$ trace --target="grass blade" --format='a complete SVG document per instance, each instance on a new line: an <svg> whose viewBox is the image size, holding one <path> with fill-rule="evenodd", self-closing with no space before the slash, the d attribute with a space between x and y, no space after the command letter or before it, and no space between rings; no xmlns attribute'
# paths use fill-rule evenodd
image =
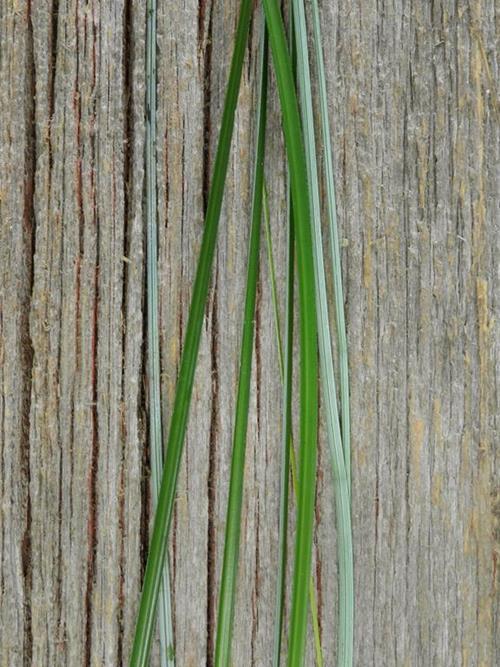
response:
<svg viewBox="0 0 500 667"><path fill-rule="evenodd" d="M292 407L292 382L293 360L292 352L293 330L294 259L294 239L293 216L290 210L288 229L286 265L287 269L285 315L285 344L283 350L277 294L274 258L272 247L270 224L270 218L267 197L264 189L264 215L272 298L278 353L278 357L283 393L282 447L281 464L280 493L279 528L279 551L277 585L275 635L274 642L273 667L280 667L281 643L284 621L285 585L287 557L287 543L290 459L293 453L291 413Z"/></svg>
<svg viewBox="0 0 500 667"><path fill-rule="evenodd" d="M209 195L203 235L181 361L167 447L168 456L165 462L145 573L130 662L130 667L146 667L150 650L155 614L167 547L167 543L190 404L195 370L215 248L234 122L235 113L251 16L252 0L242 0L237 28L234 48L211 186Z"/></svg>
<svg viewBox="0 0 500 667"><path fill-rule="evenodd" d="M312 0L313 34L318 75L320 110L325 168L325 175L332 261L334 285L336 328L337 329L340 377L341 419L343 449L348 486L350 495L351 491L350 419L348 357L342 281L342 273L338 232L334 177L326 84L326 80L323 56L319 10L317 0Z"/></svg>
<svg viewBox="0 0 500 667"><path fill-rule="evenodd" d="M311 569L317 453L317 418L318 406L317 383L317 341L314 272L307 177L305 165L300 116L295 92L292 66L279 7L275 0L263 0L281 105L286 148L287 152L297 243L300 315L300 443L298 476L299 480L294 572L288 664L293 667L298 667L303 664L307 625L307 597Z"/></svg>
<svg viewBox="0 0 500 667"><path fill-rule="evenodd" d="M236 580L238 570L239 548L246 444L254 334L254 321L259 262L261 221L262 215L267 98L267 81L268 55L267 32L264 25L262 38L260 70L258 116L252 210L252 220L248 261L246 296L245 300L238 389L229 493L225 536L223 564L219 604L215 659L215 666L220 667L230 665L230 656Z"/></svg>
<svg viewBox="0 0 500 667"><path fill-rule="evenodd" d="M294 245L293 222L290 211L287 245L287 276L286 281L287 289L285 309L286 331L285 345L283 349L277 292L274 256L271 233L268 199L264 184L263 199L266 243L271 287L271 294L281 381L283 385L283 425L280 492L279 549L276 603L275 612L275 629L273 659L273 667L279 667L281 659L281 642L284 620L285 581L287 557L287 543L289 479L291 473L293 490L296 498L298 497L298 487L295 454L291 426L291 407L292 365L294 267ZM311 574L309 586L309 598L317 667L323 667L323 658L320 640L319 625L314 582Z"/></svg>
<svg viewBox="0 0 500 667"><path fill-rule="evenodd" d="M338 661L339 667L350 667L352 663L353 625L353 577L352 542L349 488L346 471L338 411L336 386L334 370L323 254L320 201L311 85L307 39L307 30L303 0L293 0L294 19L298 57L297 66L305 139L306 158L311 195L313 236L313 249L315 270L318 325L319 354L326 419L327 433L333 468L334 490L337 514L337 536L339 567L339 600Z"/></svg>
<svg viewBox="0 0 500 667"><path fill-rule="evenodd" d="M156 163L156 29L157 7L156 0L148 0L147 7L146 64L146 162L145 166L146 188L147 263L148 354L149 414L149 435L151 459L151 475L152 497L156 505L158 497L163 466L163 449L160 394L160 361L158 311L157 235L157 186ZM160 642L160 659L162 667L172 667L175 663L173 658L174 650L168 558L166 558L159 598L158 618Z"/></svg>

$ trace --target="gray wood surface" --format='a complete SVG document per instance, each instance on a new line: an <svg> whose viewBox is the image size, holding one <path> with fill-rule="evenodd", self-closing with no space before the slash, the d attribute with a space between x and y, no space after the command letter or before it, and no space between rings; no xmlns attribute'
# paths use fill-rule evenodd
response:
<svg viewBox="0 0 500 667"><path fill-rule="evenodd" d="M431 2L342 0L321 3L343 253L352 394L353 506L356 602L355 665L489 667L500 664L498 588L500 549L500 493L498 484L499 312L498 119L495 7L489 0L435 0ZM127 664L148 540L150 509L148 453L146 442L144 245L143 196L145 3L138 0L0 0L0 667ZM170 548L178 666L211 665L222 553L249 221L256 69L260 19L256 13L242 86L215 268L203 334ZM158 2L158 123L162 392L167 426L203 224L203 209L220 118L238 3L233 0ZM259 293L233 660L235 666L269 666L272 646L279 486L280 388L267 263L264 251ZM322 436L314 561L325 665L335 665L336 574L334 517L330 465ZM271 99L267 176L279 281L284 283L285 167L276 92ZM309 644L307 666L315 664Z"/></svg>

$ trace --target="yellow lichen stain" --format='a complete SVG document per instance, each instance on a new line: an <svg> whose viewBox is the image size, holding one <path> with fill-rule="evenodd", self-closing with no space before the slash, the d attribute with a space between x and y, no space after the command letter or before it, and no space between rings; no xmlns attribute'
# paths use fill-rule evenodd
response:
<svg viewBox="0 0 500 667"><path fill-rule="evenodd" d="M348 104L351 115L356 115L358 110L358 98L356 94L352 93L349 97Z"/></svg>
<svg viewBox="0 0 500 667"><path fill-rule="evenodd" d="M426 286L422 286L419 293L419 309L420 339L421 344L424 344L429 338L431 334L432 328L432 289Z"/></svg>
<svg viewBox="0 0 500 667"><path fill-rule="evenodd" d="M482 80L482 60L480 46L480 37L476 36L473 45L471 57L471 77L473 85L474 103L474 125L475 135L474 176L473 188L474 194L472 206L474 223L473 228L473 253L475 266L480 266L485 243L483 230L485 215L484 170L484 102ZM478 27L483 7L474 5L472 12L472 32L478 32Z"/></svg>
<svg viewBox="0 0 500 667"><path fill-rule="evenodd" d="M365 215L365 220L373 220L374 216L373 188L373 184L369 175L365 174L362 177L362 193L363 211Z"/></svg>
<svg viewBox="0 0 500 667"><path fill-rule="evenodd" d="M366 466L366 462L367 458L365 450L360 448L358 448L353 451L354 458L357 466L362 467Z"/></svg>
<svg viewBox="0 0 500 667"><path fill-rule="evenodd" d="M494 79L484 44L484 41L479 30L478 30L473 24L471 27L471 33L475 39L480 53L489 91L488 94L495 112L498 116L499 111L498 102L498 94L496 88L495 79Z"/></svg>
<svg viewBox="0 0 500 667"><path fill-rule="evenodd" d="M431 498L433 506L441 506L441 498L443 481L443 477L440 473L433 474L432 481Z"/></svg>
<svg viewBox="0 0 500 667"><path fill-rule="evenodd" d="M371 231L369 228L366 233L366 240L364 245L363 264L363 285L365 289L369 290L371 286L372 280L372 240Z"/></svg>
<svg viewBox="0 0 500 667"><path fill-rule="evenodd" d="M491 599L489 595L485 595L480 597L479 604L478 627L492 624L492 616Z"/></svg>
<svg viewBox="0 0 500 667"><path fill-rule="evenodd" d="M420 461L425 432L425 421L419 418L413 418L410 424L410 436L411 458L412 472L416 477L419 482L420 476Z"/></svg>
<svg viewBox="0 0 500 667"><path fill-rule="evenodd" d="M178 361L179 349L179 339L175 336L173 336L170 341L169 350L169 363L174 364Z"/></svg>
<svg viewBox="0 0 500 667"><path fill-rule="evenodd" d="M478 323L480 336L489 334L490 326L488 311L488 284L486 280L478 278L476 282L476 290L478 309Z"/></svg>
<svg viewBox="0 0 500 667"><path fill-rule="evenodd" d="M480 18L482 12L482 8L476 8L478 15L474 17L474 9L472 9L471 33L475 38L473 44L471 60L471 76L474 86L476 109L476 113L478 120L482 121L484 113L484 99L482 93L481 79L483 62L481 51L481 47L482 41L481 34L477 28L479 24Z"/></svg>
<svg viewBox="0 0 500 667"><path fill-rule="evenodd" d="M489 448L488 428L489 416L489 402L490 386L489 377L491 373L490 354L490 332L492 324L489 317L488 294L488 284L486 280L479 278L476 281L476 291L478 322L479 356L479 405L480 427L480 448L483 453L487 452Z"/></svg>
<svg viewBox="0 0 500 667"><path fill-rule="evenodd" d="M465 555L469 556L473 554L474 548L473 543L477 535L477 511L473 508L469 513L464 533L464 538L463 551Z"/></svg>

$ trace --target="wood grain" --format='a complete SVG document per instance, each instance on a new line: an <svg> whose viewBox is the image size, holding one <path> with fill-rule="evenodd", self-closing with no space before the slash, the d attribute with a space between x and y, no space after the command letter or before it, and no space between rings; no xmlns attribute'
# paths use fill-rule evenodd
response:
<svg viewBox="0 0 500 667"><path fill-rule="evenodd" d="M499 356L498 80L494 2L437 0L428 3L345 1L321 4L341 233L350 360L353 444L353 513L356 600L355 665L489 667L500 663L499 623L500 493L498 466ZM151 519L146 429L143 194L145 9L140 0L0 0L0 500L0 666L126 665L131 642ZM178 665L211 665L222 555L249 223L257 51L261 21L256 11L243 79L215 267L203 335L170 548ZM238 7L229 0L187 0L182 4L158 3L158 113L160 309L164 427L168 425L203 220ZM238 666L271 664L276 575L279 472L280 388L267 261L263 249L259 290L233 663ZM336 576L334 516L330 466L322 432L314 562L325 665L335 665ZM267 175L280 293L283 287L285 240L285 165L276 92L271 98ZM314 664L311 643L306 664Z"/></svg>

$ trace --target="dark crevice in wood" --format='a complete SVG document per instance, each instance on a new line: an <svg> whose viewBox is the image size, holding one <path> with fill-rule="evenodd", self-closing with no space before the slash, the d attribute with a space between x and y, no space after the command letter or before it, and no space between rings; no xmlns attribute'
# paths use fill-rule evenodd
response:
<svg viewBox="0 0 500 667"><path fill-rule="evenodd" d="M409 290L409 260L408 245L405 243L404 256L405 275L404 288L405 292L404 319L405 334L404 341L405 348L404 371L403 377L404 389L403 393L405 404L404 414L405 418L405 438L406 448L403 454L405 474L404 485L404 492L406 547L405 567L407 572L411 571L410 554L411 530L410 495L410 448L408 440L410 431L410 406L408 398L408 390L410 386L409 347L409 326L411 319L410 315ZM402 183L403 192L408 192L411 183L408 159L409 154L408 135L409 124L408 122L409 114L407 98L405 99L403 112L402 131L403 164ZM402 205L402 212L404 231L404 237L408 239L410 216L407 197L404 197ZM408 84L410 105L413 106L413 92L411 63L408 62ZM405 611L407 617L411 618L411 611L409 607L411 603L410 596L406 590ZM378 488L377 490L377 506L378 504Z"/></svg>
<svg viewBox="0 0 500 667"><path fill-rule="evenodd" d="M204 28L206 9L207 0L199 0L198 13L198 32L197 36L198 46L199 51L203 50L203 41Z"/></svg>
<svg viewBox="0 0 500 667"><path fill-rule="evenodd" d="M141 353L142 366L139 377L143 378L141 385L141 395L139 399L140 414L143 426L144 436L140 439L143 444L142 450L141 467L142 472L141 477L141 505L140 528L140 577L142 581L145 572L149 547L149 526L150 502L151 498L150 489L150 456L149 439L150 435L149 431L148 408L147 401L148 397L146 373L147 345L147 309L143 308L143 329Z"/></svg>
<svg viewBox="0 0 500 667"><path fill-rule="evenodd" d="M248 38L246 47L247 55L247 61L245 71L247 81L250 81L252 77L252 68L254 60L251 55L255 52L253 43L254 39L254 34L255 16L256 6L255 4L254 9L251 13L250 17ZM257 46L256 52L259 53L259 47ZM236 32L236 26L235 29Z"/></svg>
<svg viewBox="0 0 500 667"><path fill-rule="evenodd" d="M217 278L216 280L213 297L211 323L212 336L211 349L211 364L212 396L211 417L209 437L209 455L207 485L208 507L207 540L207 610L206 615L207 631L207 642L206 663L207 667L212 667L213 663L214 647L215 614L216 591L215 580L216 552L216 531L214 517L215 512L217 477L217 459L216 461L219 412L218 393L219 378L218 373L218 353L217 326L218 322L217 311L218 302L217 297Z"/></svg>
<svg viewBox="0 0 500 667"><path fill-rule="evenodd" d="M92 343L92 405L91 409L92 419L92 433L91 458L88 482L89 504L88 537L87 578L87 585L85 597L85 620L86 624L85 665L90 667L91 661L92 637L92 597L95 569L95 558L97 543L96 525L97 517L97 479L99 450L98 431L98 412L97 408L98 396L97 375L98 371L97 364L98 311L99 293L99 271L98 266L99 260L98 255L95 270L94 301Z"/></svg>
<svg viewBox="0 0 500 667"><path fill-rule="evenodd" d="M118 522L120 534L119 560L120 570L118 597L118 626L119 628L117 646L117 664L120 665L124 664L123 658L124 628L124 610L127 603L124 591L125 544L126 527L125 516L125 470L124 449L123 447L120 469L119 496L120 501ZM122 442L126 442L127 438L127 434L125 422L125 407L122 403L121 416L121 428Z"/></svg>
<svg viewBox="0 0 500 667"><path fill-rule="evenodd" d="M24 205L23 216L26 246L24 255L26 259L27 285L26 307L21 310L22 346L24 377L23 388L21 466L26 492L26 518L25 529L22 541L22 558L24 593L24 628L23 659L25 666L32 663L33 638L31 618L32 574L31 529L30 460L30 425L32 374L34 351L30 333L29 321L30 303L33 291L34 278L33 261L35 249L36 229L34 210L34 202L36 155L35 85L34 38L31 11L31 0L27 1L27 49L26 98L25 127L26 137Z"/></svg>
<svg viewBox="0 0 500 667"><path fill-rule="evenodd" d="M81 267L83 255L84 241L84 232L85 222L83 204L83 183L82 158L81 125L82 121L81 100L79 90L80 68L80 53L79 26L80 18L78 4L75 12L76 58L76 73L74 93L74 110L76 126L76 192L77 210L79 230L79 245L76 272L76 305L75 309L76 315L75 319L76 361L76 372L80 372L81 346L81 311L80 307L81 287Z"/></svg>
<svg viewBox="0 0 500 667"><path fill-rule="evenodd" d="M147 374L148 336L148 318L147 309L144 305L147 287L147 271L144 266L142 278L144 289L143 296L142 329L141 361L142 367L138 373L142 380L139 401L139 411L143 427L143 437L139 439L142 444L140 493L141 498L140 531L140 578L142 582L146 568L149 549L149 528L151 504L150 471L151 466L150 433ZM145 221L146 189L146 181L144 177L142 191L142 197L143 207L142 216ZM132 69L129 70L127 83L129 92L132 95L133 82ZM144 224L142 238L143 248L147 247L147 232ZM147 115L146 102L144 97L144 110ZM130 162L129 167L130 174L133 166ZM129 112L132 114L132 107ZM146 121L146 114L143 120ZM129 121L132 122L132 115Z"/></svg>
<svg viewBox="0 0 500 667"><path fill-rule="evenodd" d="M97 402L98 398L97 371L98 316L99 294L99 226L97 208L96 177L95 167L97 155L97 132L95 131L97 114L97 97L95 96L92 103L92 114L89 120L91 131L91 160L92 168L90 173L93 220L96 236L96 252L93 297L94 297L92 331L91 354L92 361L91 368L91 387L92 395L91 418L92 424L91 428L92 436L90 462L88 476L89 512L87 534L88 547L87 564L87 575L85 597L85 644L84 665L88 667L91 663L92 647L92 597L94 581L95 558L97 542L96 531L97 507L96 509L97 493L98 439L98 417ZM94 88L97 80L97 51L96 46L97 38L94 7L92 7L92 80Z"/></svg>
<svg viewBox="0 0 500 667"><path fill-rule="evenodd" d="M59 6L59 0L52 0L51 17L50 51L49 72L49 130L50 128L49 138L53 134L51 129L55 107L55 91L56 71L58 44L58 28ZM53 165L52 142L50 138L49 143L49 175L51 174Z"/></svg>
<svg viewBox="0 0 500 667"><path fill-rule="evenodd" d="M133 101L133 79L134 57L133 32L133 13L131 0L127 0L124 5L123 14L123 96L124 122L123 195L124 199L123 222L123 259L122 296L122 350L125 355L127 343L127 329L128 319L127 296L130 278L129 264L128 260L131 252L129 235L130 223L130 195L132 183L132 158L134 146ZM119 589L118 624L119 628L117 646L117 654L118 664L123 664L124 616L125 601L124 594L125 513L124 475L125 467L125 445L127 438L124 411L124 391L127 379L125 374L126 366L122 363L122 411L121 418L122 426L120 476L119 519L120 530Z"/></svg>

